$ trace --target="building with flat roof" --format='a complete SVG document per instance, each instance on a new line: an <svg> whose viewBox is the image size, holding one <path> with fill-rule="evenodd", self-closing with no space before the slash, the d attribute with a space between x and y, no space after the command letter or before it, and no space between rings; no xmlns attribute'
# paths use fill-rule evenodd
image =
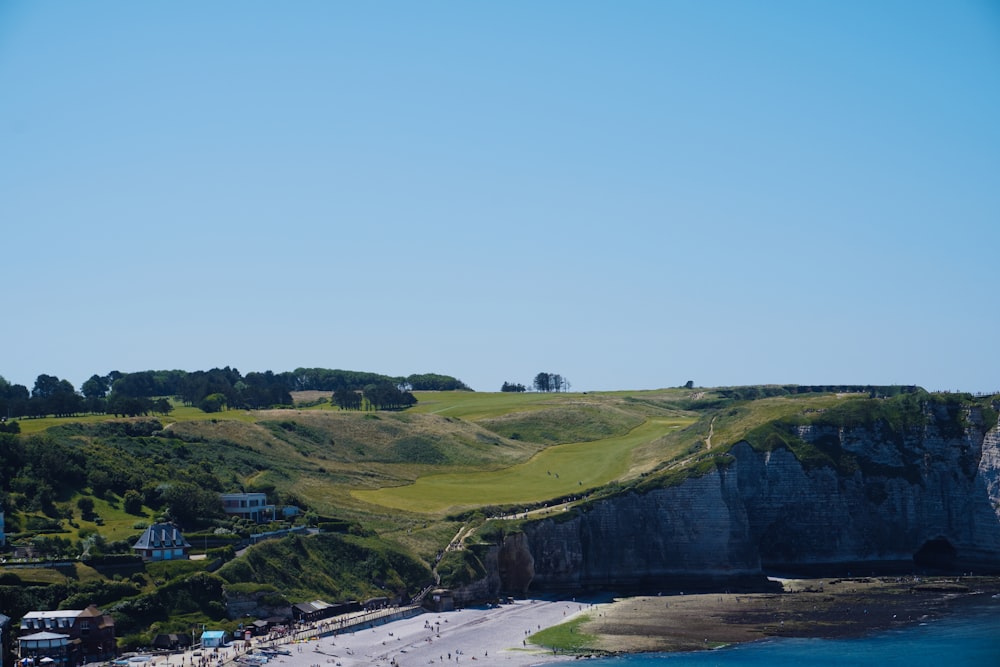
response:
<svg viewBox="0 0 1000 667"><path fill-rule="evenodd" d="M225 631L219 630L205 630L201 636L201 643L203 648L216 648L225 645L226 635Z"/></svg>
<svg viewBox="0 0 1000 667"><path fill-rule="evenodd" d="M276 505L268 504L266 494L261 492L241 493L228 493L220 494L223 506L223 510L227 515L249 520L259 523L271 519L275 519Z"/></svg>

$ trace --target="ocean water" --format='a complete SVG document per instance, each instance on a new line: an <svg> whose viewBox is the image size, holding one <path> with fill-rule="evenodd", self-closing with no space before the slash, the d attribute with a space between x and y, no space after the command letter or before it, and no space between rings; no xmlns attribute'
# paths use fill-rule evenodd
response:
<svg viewBox="0 0 1000 667"><path fill-rule="evenodd" d="M969 606L945 617L919 625L894 630L863 638L843 640L795 639L775 639L696 653L647 654L586 661L579 663L588 667L792 667L842 667L849 665L888 667L930 667L973 666L1000 667L1000 600L989 599Z"/></svg>

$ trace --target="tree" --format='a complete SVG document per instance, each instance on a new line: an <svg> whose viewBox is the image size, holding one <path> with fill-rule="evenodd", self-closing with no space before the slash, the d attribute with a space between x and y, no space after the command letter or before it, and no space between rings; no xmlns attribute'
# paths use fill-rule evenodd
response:
<svg viewBox="0 0 1000 667"><path fill-rule="evenodd" d="M211 413L220 412L227 404L227 400L225 395L221 393L214 393L207 396L200 402L198 407L206 413Z"/></svg>
<svg viewBox="0 0 1000 667"><path fill-rule="evenodd" d="M81 385L81 392L86 399L104 398L107 394L110 388L110 382L108 378L99 376L95 374Z"/></svg>
<svg viewBox="0 0 1000 667"><path fill-rule="evenodd" d="M536 391L547 392L552 391L557 392L564 391L568 391L570 385L569 380L558 374L542 372L536 375L533 384Z"/></svg>
<svg viewBox="0 0 1000 667"><path fill-rule="evenodd" d="M116 416L120 415L125 416L135 416L146 415L152 410L153 404L150 399L142 397L131 397L114 392L108 397L106 410L110 413Z"/></svg>
<svg viewBox="0 0 1000 667"><path fill-rule="evenodd" d="M333 402L343 410L360 410L362 405L362 397L360 393L354 390L345 388L341 388L334 391L332 396Z"/></svg>
<svg viewBox="0 0 1000 667"><path fill-rule="evenodd" d="M32 398L47 398L53 395L59 391L61 382L58 377L52 376L45 374L41 374L37 377L31 394Z"/></svg>
<svg viewBox="0 0 1000 667"><path fill-rule="evenodd" d="M162 496L167 506L167 513L170 518L185 527L189 527L223 515L221 498L216 492L195 484L187 482L175 482L166 487L162 492Z"/></svg>
<svg viewBox="0 0 1000 667"><path fill-rule="evenodd" d="M24 416L28 414L28 403L30 396L28 389L23 385L11 384L0 375L0 418L5 419L16 417Z"/></svg>
<svg viewBox="0 0 1000 667"><path fill-rule="evenodd" d="M504 392L525 392L526 388L523 384L517 383L510 383L506 381L502 384L501 391Z"/></svg>
<svg viewBox="0 0 1000 667"><path fill-rule="evenodd" d="M126 513L136 515L141 515L142 513L143 496L137 491L133 489L128 489L123 496L123 508Z"/></svg>
<svg viewBox="0 0 1000 667"><path fill-rule="evenodd" d="M402 391L395 385L391 383L383 383L375 385L367 385L364 389L363 394L364 400L368 402L369 407L376 410L395 410L404 409L414 405L417 401L413 394L407 391Z"/></svg>
<svg viewBox="0 0 1000 667"><path fill-rule="evenodd" d="M466 391L471 391L471 388L461 381L453 377L449 376L431 373L425 373L421 374L412 374L405 379L409 390L426 391L453 391L457 390Z"/></svg>
<svg viewBox="0 0 1000 667"><path fill-rule="evenodd" d="M77 499L77 506L81 513L82 518L86 520L92 519L94 515L94 510L95 506L94 501L91 497L84 496Z"/></svg>

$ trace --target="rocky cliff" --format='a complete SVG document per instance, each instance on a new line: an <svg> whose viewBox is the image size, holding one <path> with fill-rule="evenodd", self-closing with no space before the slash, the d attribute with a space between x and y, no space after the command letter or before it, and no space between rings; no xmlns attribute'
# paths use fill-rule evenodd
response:
<svg viewBox="0 0 1000 667"><path fill-rule="evenodd" d="M859 572L889 565L899 569L1000 570L1000 433L995 425L984 424L982 412L973 407L958 415L924 404L921 418L894 429L880 422L848 426L827 419L786 428L801 450L824 454L804 461L790 447L740 441L707 473L672 486L630 491L559 516L525 524L522 533L507 537L496 553L496 572L491 587L498 593L522 593L527 590L608 589L650 589L694 577L728 579L807 567L828 572L853 568Z"/></svg>

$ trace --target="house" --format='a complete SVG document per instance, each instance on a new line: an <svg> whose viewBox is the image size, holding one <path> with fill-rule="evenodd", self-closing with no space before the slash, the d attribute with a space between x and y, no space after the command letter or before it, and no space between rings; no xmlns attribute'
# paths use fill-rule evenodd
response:
<svg viewBox="0 0 1000 667"><path fill-rule="evenodd" d="M105 614L92 604L84 610L30 611L22 617L20 626L19 651L20 658L40 659L47 657L68 667L91 661L102 661L116 656L115 626L113 617Z"/></svg>
<svg viewBox="0 0 1000 667"><path fill-rule="evenodd" d="M227 515L249 520L260 523L269 519L274 519L276 510L275 505L267 503L266 493L254 492L252 493L226 493L221 495L223 510Z"/></svg>
<svg viewBox="0 0 1000 667"><path fill-rule="evenodd" d="M158 523L149 526L132 548L145 561L153 561L187 559L191 546L183 536L178 528L171 523Z"/></svg>

